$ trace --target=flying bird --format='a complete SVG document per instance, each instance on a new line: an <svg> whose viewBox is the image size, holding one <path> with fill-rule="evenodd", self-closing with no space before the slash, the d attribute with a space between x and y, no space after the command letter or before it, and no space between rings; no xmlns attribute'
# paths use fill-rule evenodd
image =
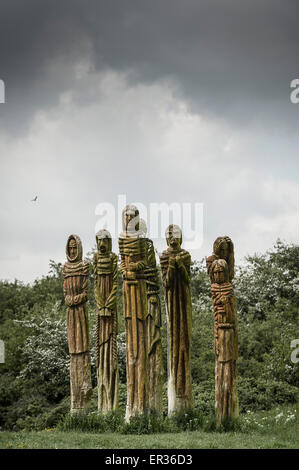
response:
<svg viewBox="0 0 299 470"><path fill-rule="evenodd" d="M37 196L35 196L35 198L30 201L32 202L36 202L37 200Z"/></svg>

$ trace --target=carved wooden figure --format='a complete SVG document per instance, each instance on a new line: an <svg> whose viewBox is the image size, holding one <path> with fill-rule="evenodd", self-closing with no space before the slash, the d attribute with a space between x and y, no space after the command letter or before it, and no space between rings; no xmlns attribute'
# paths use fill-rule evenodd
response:
<svg viewBox="0 0 299 470"><path fill-rule="evenodd" d="M163 285L164 285L166 305L168 325L168 414L180 413L192 408L192 393L191 362L191 337L192 311L190 289L190 270L191 258L189 253L185 250L181 248L182 238L182 233L180 228L176 225L170 225L166 231L166 238L168 246L167 250L163 252L160 258Z"/></svg>
<svg viewBox="0 0 299 470"><path fill-rule="evenodd" d="M160 330L162 325L161 316L161 308L159 294L159 283L154 246L152 240L146 237L147 229L145 221L141 218L140 223L140 229L145 238L146 246L146 250L147 266L145 270L147 299L146 333L149 375L149 408L159 413L162 413L162 398L163 376L163 362L162 355L161 332Z"/></svg>
<svg viewBox="0 0 299 470"><path fill-rule="evenodd" d="M139 211L134 205L127 205L123 211L123 231L119 237L119 248L121 259L120 268L124 278L123 287L123 308L125 321L126 335L126 357L127 391L126 420L129 421L132 416L148 412L149 405L148 390L148 363L146 341L146 327L147 301L145 277L144 271L146 267L146 243L142 233L139 229Z"/></svg>
<svg viewBox="0 0 299 470"><path fill-rule="evenodd" d="M118 373L117 350L117 331L118 327L117 316L117 284L118 280L117 255L112 252L112 243L111 234L106 230L100 230L96 235L96 239L98 251L94 256L94 289L97 308L97 332L96 359L98 390L98 409L104 414L118 408Z"/></svg>
<svg viewBox="0 0 299 470"><path fill-rule="evenodd" d="M210 272L212 263L217 259L223 259L227 262L228 270L229 280L232 281L234 274L234 246L232 240L227 236L219 236L215 241L213 245L213 254L206 259L207 271L211 278Z"/></svg>
<svg viewBox="0 0 299 470"><path fill-rule="evenodd" d="M212 298L214 311L214 326L215 348L216 359L215 370L215 402L217 427L225 420L238 416L237 374L236 363L238 352L238 333L236 303L233 291L233 287L230 281L230 267L225 259L215 259L209 267L209 272L211 279Z"/></svg>
<svg viewBox="0 0 299 470"><path fill-rule="evenodd" d="M85 410L87 407L92 394L91 371L89 347L88 314L86 304L88 296L88 287L89 265L86 261L82 261L82 244L80 238L76 235L70 235L67 242L66 249L67 262L64 265L62 271L64 279L64 288L65 302L67 306L67 330L68 344L70 355L70 375L71 397L71 413Z"/></svg>

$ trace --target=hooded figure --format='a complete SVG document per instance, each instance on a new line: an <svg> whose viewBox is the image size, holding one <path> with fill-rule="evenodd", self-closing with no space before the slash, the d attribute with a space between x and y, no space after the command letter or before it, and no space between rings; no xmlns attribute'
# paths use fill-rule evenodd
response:
<svg viewBox="0 0 299 470"><path fill-rule="evenodd" d="M97 307L97 331L96 360L98 387L98 410L105 414L110 411L117 409L118 405L118 374L117 351L117 331L118 327L117 316L117 290L118 278L117 255L112 252L112 241L110 232L104 229L96 233L96 239L98 251L94 256L94 290Z"/></svg>
<svg viewBox="0 0 299 470"><path fill-rule="evenodd" d="M64 279L64 290L65 302L67 306L67 332L69 352L71 356L70 365L71 405L71 412L80 411L87 407L92 391L89 346L88 317L86 303L88 296L88 284L89 266L87 262L82 260L82 244L80 238L76 235L70 235L67 241L66 248L67 261L62 268L62 272Z"/></svg>
<svg viewBox="0 0 299 470"><path fill-rule="evenodd" d="M206 264L208 273L211 277L210 270L211 272L211 266L213 262L218 259L224 259L227 263L228 267L228 271L229 281L231 281L234 277L234 246L232 240L227 236L219 236L215 241L213 245L213 254L206 259Z"/></svg>
<svg viewBox="0 0 299 470"><path fill-rule="evenodd" d="M126 421L129 421L131 417L137 414L142 414L147 412L149 407L148 398L148 363L146 337L146 329L147 299L145 277L144 271L147 265L146 254L146 244L142 233L139 229L139 211L134 205L127 205L123 211L122 217L123 221L123 231L119 237L119 248L121 259L120 268L124 279L123 286L123 308L126 332L126 357L127 391Z"/></svg>
<svg viewBox="0 0 299 470"><path fill-rule="evenodd" d="M167 315L168 335L168 414L185 412L192 407L191 349L191 340L192 310L190 288L190 272L191 258L189 253L185 250L181 248L182 238L181 228L176 225L170 225L166 231L166 237L168 248L161 255L160 260L165 297Z"/></svg>

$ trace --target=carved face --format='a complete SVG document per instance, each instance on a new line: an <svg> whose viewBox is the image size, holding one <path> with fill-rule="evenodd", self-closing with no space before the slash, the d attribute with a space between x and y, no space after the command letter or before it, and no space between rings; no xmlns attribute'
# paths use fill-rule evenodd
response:
<svg viewBox="0 0 299 470"><path fill-rule="evenodd" d="M175 225L170 225L167 230L166 233L166 238L168 246L169 246L173 249L179 249L181 245L182 241L182 235L181 231L179 227Z"/></svg>
<svg viewBox="0 0 299 470"><path fill-rule="evenodd" d="M225 271L223 267L221 265L217 264L214 269L213 274L214 278L214 282L218 284L221 284L225 282Z"/></svg>
<svg viewBox="0 0 299 470"><path fill-rule="evenodd" d="M98 250L103 254L108 252L109 250L109 238L105 237L106 238L98 238L97 241Z"/></svg>
<svg viewBox="0 0 299 470"><path fill-rule="evenodd" d="M69 242L68 249L69 253L69 257L72 259L75 259L77 255L77 243L75 239L71 238Z"/></svg>
<svg viewBox="0 0 299 470"><path fill-rule="evenodd" d="M127 205L123 212L123 225L124 225L123 229L128 232L134 233L139 230L139 213L138 208L132 205Z"/></svg>
<svg viewBox="0 0 299 470"><path fill-rule="evenodd" d="M223 240L220 245L219 248L219 258L223 259L227 259L229 254L229 246L226 240Z"/></svg>

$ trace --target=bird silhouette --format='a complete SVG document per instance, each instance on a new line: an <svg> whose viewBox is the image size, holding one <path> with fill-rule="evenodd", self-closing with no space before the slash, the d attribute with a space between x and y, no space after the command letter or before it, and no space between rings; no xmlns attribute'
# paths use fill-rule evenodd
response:
<svg viewBox="0 0 299 470"><path fill-rule="evenodd" d="M35 196L35 198L30 201L32 202L36 202L37 200L37 196Z"/></svg>

